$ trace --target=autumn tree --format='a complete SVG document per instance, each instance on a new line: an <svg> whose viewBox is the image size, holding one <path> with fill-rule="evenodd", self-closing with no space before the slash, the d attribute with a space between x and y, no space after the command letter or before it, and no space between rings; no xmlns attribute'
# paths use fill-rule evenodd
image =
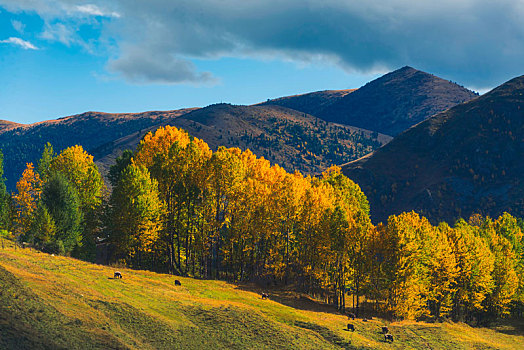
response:
<svg viewBox="0 0 524 350"><path fill-rule="evenodd" d="M160 200L157 181L150 178L149 172L146 168L130 163L121 174L120 178L114 189L110 200L111 234L110 238L116 249L116 256L121 257L135 267L152 266L153 251L161 250L159 237L163 224L162 220L164 213L164 203Z"/></svg>
<svg viewBox="0 0 524 350"><path fill-rule="evenodd" d="M470 225L463 220L459 220L452 230L446 230L457 264L459 270L455 284L456 291L453 296L453 306L452 315L455 319L464 320L470 320L476 312L480 312L485 310L483 303L487 295L490 294L494 286L492 277L492 273L494 268L494 257L486 241L479 236L476 227Z"/></svg>
<svg viewBox="0 0 524 350"><path fill-rule="evenodd" d="M82 249L76 252L77 256L93 261L95 256L95 238L99 233L99 228L101 225L101 217L100 213L104 188L103 180L98 168L94 162L93 157L83 150L81 146L76 145L63 150L59 155L52 159L49 171L61 173L75 190L80 201L80 205L83 216L82 229L83 242Z"/></svg>
<svg viewBox="0 0 524 350"><path fill-rule="evenodd" d="M15 214L15 229L18 236L25 235L29 229L33 218L33 214L36 208L41 192L41 182L39 174L34 171L33 163L28 163L20 179L16 185L17 191L14 196Z"/></svg>

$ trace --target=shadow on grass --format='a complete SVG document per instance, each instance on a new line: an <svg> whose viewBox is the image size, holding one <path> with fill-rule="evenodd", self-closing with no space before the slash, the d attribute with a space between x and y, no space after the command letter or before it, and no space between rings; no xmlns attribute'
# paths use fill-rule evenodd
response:
<svg viewBox="0 0 524 350"><path fill-rule="evenodd" d="M241 284L236 283L236 289L255 293L259 295L259 299L263 300L261 296L263 292L269 294L269 299L278 303L297 309L308 311L331 313L340 315L341 313L333 306L314 299L302 293L300 293L290 290L270 288L263 288L254 284L249 284L245 283Z"/></svg>
<svg viewBox="0 0 524 350"><path fill-rule="evenodd" d="M489 328L501 333L513 336L524 336L524 320L520 319L508 319L504 320L498 321L489 326Z"/></svg>

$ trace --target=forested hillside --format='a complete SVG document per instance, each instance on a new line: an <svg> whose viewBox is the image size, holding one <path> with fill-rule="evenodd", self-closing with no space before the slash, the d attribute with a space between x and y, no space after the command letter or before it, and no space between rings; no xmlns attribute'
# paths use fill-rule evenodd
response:
<svg viewBox="0 0 524 350"><path fill-rule="evenodd" d="M27 125L18 124L4 121L0 127L0 149L4 155L5 176L7 180L7 187L12 190L17 180L28 162L36 162L44 149L46 143L50 142L54 147L58 151L74 145L81 145L88 150L129 134L135 133L170 120L190 111L192 109L183 109L174 111L137 113L131 114L112 114L96 112L89 112L53 120Z"/></svg>
<svg viewBox="0 0 524 350"><path fill-rule="evenodd" d="M387 136L356 128L329 123L309 115L286 108L274 106L238 106L227 104L216 104L192 112L165 123L186 130L192 135L205 141L215 151L219 146L238 147L243 150L249 149L259 156L263 156L272 163L277 163L290 172L299 171L306 174L320 174L326 167L362 157L392 139ZM148 130L113 141L93 150L96 161L104 173L124 149L135 149ZM157 126L149 129L154 131Z"/></svg>
<svg viewBox="0 0 524 350"><path fill-rule="evenodd" d="M265 102L259 104L264 105L276 105L289 108L315 116L320 115L323 110L332 105L337 103L346 95L355 91L357 89L348 89L344 90L327 90L283 97L273 99L269 99Z"/></svg>
<svg viewBox="0 0 524 350"><path fill-rule="evenodd" d="M330 165L343 163L359 158L389 141L390 137L355 128L328 123L306 114L285 108L272 106L236 106L225 104L219 104L200 109L187 109L163 112L150 112L135 114L110 114L93 112L30 125L23 125L5 122L4 132L0 131L0 148L4 154L7 183L8 189L14 189L16 180L21 174L27 162L36 162L48 141L58 151L77 144L81 145L93 155L103 175L107 175L108 168L125 149L134 149L147 132L167 124L179 126L187 130L192 134L205 140L214 149L222 145L229 147L249 148L273 162L277 162L290 171L298 170L306 173L317 174Z"/></svg>

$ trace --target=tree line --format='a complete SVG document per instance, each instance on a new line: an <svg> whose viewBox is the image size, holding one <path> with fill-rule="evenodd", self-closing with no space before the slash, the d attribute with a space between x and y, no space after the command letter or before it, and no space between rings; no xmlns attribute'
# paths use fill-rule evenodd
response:
<svg viewBox="0 0 524 350"><path fill-rule="evenodd" d="M390 216L387 222L373 225L369 217L369 204L359 186L343 175L338 167L331 167L318 177L304 176L298 172L290 173L247 150L220 147L214 153L205 142L177 128L166 126L146 135L134 152L126 150L109 171L112 192L107 191L92 157L79 146L69 147L56 156L50 144L46 147L36 169L29 163L17 185L17 191L10 196L0 185L0 218L7 232L12 232L17 240L26 242L43 251L73 256L93 261L96 253L95 240L108 242L110 249L110 262L124 264L130 267L195 277L287 285L332 303L342 310L346 307L346 295L353 295L357 309L363 295L375 310L397 318L415 319L427 317L461 320L480 320L522 313L524 297L524 243L522 222L506 213L497 219L475 215L452 226L445 223L434 226L425 218L413 212Z"/></svg>

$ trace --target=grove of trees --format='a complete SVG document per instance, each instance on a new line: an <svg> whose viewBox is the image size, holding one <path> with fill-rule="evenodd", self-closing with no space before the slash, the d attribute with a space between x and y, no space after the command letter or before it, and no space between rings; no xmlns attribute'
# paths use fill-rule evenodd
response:
<svg viewBox="0 0 524 350"><path fill-rule="evenodd" d="M0 185L0 222L21 241L28 242L38 249L51 253L71 255L93 261L95 257L95 238L109 242L110 261L131 267L194 277L286 285L332 303L342 310L346 307L346 296L351 295L357 308L364 295L370 307L396 318L416 319L426 317L466 320L482 320L514 314L521 316L524 304L524 243L522 222L506 213L497 219L476 215L450 226L445 223L435 226L414 211L390 216L386 223L372 225L369 216L369 204L359 186L343 175L338 167L331 167L318 177L304 176L298 172L290 173L247 150L220 147L214 153L205 142L173 127L166 126L146 135L135 152L125 151L110 170L111 194L107 191L92 157L79 146L71 147L55 155L50 144L46 147L37 168L29 164L17 184L17 191L10 197Z"/></svg>

